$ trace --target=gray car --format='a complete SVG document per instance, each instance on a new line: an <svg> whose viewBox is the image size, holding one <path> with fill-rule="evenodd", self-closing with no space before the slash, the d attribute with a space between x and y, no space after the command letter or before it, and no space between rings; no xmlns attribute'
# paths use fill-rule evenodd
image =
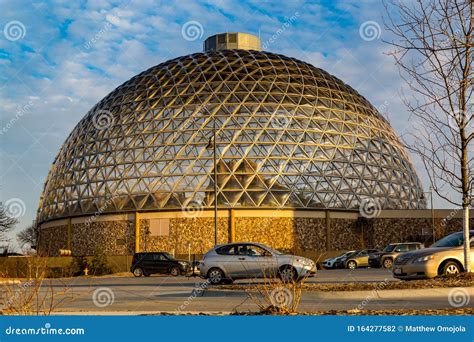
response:
<svg viewBox="0 0 474 342"><path fill-rule="evenodd" d="M207 279L213 284L218 284L224 282L231 282L237 279L264 278L272 278L278 276L284 281L295 281L304 277L312 275L316 272L316 265L312 260L304 257L296 256L283 253L265 245L257 243L231 243L216 246L204 255L199 267L201 276Z"/></svg>

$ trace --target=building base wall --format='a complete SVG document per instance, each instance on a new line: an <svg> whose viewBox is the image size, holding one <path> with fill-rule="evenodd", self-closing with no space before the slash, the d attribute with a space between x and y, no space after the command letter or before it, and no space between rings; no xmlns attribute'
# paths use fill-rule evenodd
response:
<svg viewBox="0 0 474 342"><path fill-rule="evenodd" d="M360 216L358 212L343 211L241 210L232 212L225 210L218 213L218 244L242 241L263 243L284 251L320 251L371 248L382 248L389 243L396 242L418 241L430 245L433 241L432 217L429 210L382 211L376 218L365 218ZM73 256L84 255L93 255L100 249L108 255L129 255L136 251L166 251L176 254L203 254L214 246L214 220L212 212L203 211L190 217L186 212L170 212L140 213L138 220L135 214L109 215L92 216L52 221L41 225L38 243L38 252L43 255L58 256L60 249L70 249ZM435 212L435 241L451 232L462 231L462 219L460 210L454 216L450 210L440 210ZM470 226L474 226L474 212L471 211ZM166 223L164 228L156 229L157 222L162 225ZM137 231L139 235L136 240Z"/></svg>

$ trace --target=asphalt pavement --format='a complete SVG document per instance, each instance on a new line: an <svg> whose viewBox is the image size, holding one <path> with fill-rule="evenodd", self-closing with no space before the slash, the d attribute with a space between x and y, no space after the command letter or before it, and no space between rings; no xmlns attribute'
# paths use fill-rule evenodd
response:
<svg viewBox="0 0 474 342"><path fill-rule="evenodd" d="M85 277L58 279L45 281L40 292L40 296L48 296L53 292L54 312L85 314L137 314L167 312L179 313L196 312L228 313L235 311L241 312L258 310L260 305L270 305L268 298L252 295L244 289L238 290L225 290L217 289L198 277L194 278L165 276L131 277ZM299 308L300 311L334 310L334 309L347 310L360 308L377 310L386 309L434 309L449 308L448 293L451 289L432 289L428 290L388 290L380 292L370 291L314 292L304 292ZM352 270L322 270L307 281L310 283L383 282L397 281L388 270L367 268ZM253 284L256 282L240 280L237 284Z"/></svg>

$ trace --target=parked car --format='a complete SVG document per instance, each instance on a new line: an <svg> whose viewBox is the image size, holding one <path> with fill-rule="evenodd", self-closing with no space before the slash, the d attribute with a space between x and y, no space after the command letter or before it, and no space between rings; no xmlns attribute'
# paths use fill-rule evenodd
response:
<svg viewBox="0 0 474 342"><path fill-rule="evenodd" d="M383 266L384 268L391 269L394 261L396 257L402 253L413 251L424 248L424 244L417 242L409 242L405 243L393 243L388 245L379 253L370 254L368 262L370 267L379 268Z"/></svg>
<svg viewBox="0 0 474 342"><path fill-rule="evenodd" d="M341 269L345 268L345 265L348 258L358 253L360 251L358 250L351 252L346 255L342 257L339 257L334 263L334 268Z"/></svg>
<svg viewBox="0 0 474 342"><path fill-rule="evenodd" d="M365 267L369 266L368 259L369 259L369 255L380 252L378 249L365 249L355 253L354 253L350 255L345 259L344 263L344 267L350 269L354 269L358 267Z"/></svg>
<svg viewBox="0 0 474 342"><path fill-rule="evenodd" d="M262 278L279 276L283 281L295 281L307 276L315 275L316 269L316 265L312 260L304 257L285 254L268 246L257 243L230 243L216 246L204 255L199 267L201 276L207 279L213 284L218 284L222 282L231 282L236 279Z"/></svg>
<svg viewBox="0 0 474 342"><path fill-rule="evenodd" d="M189 262L175 259L172 255L166 252L144 252L140 253L135 253L133 256L130 270L136 277L145 276L149 276L152 274L169 274L173 276L177 276L181 274L186 274L190 268Z"/></svg>
<svg viewBox="0 0 474 342"><path fill-rule="evenodd" d="M464 271L464 258L463 245L464 241L463 232L458 232L449 235L438 241L428 248L422 249L412 252L403 253L395 259L393 269L394 278L405 279L433 278L439 275L453 275ZM471 272L474 272L474 230L470 230L470 242L471 250L470 254L471 264Z"/></svg>
<svg viewBox="0 0 474 342"><path fill-rule="evenodd" d="M348 251L343 253L338 256L324 260L322 264L324 268L331 269L331 268L335 268L336 263L343 258L344 258L357 251L353 250L352 251Z"/></svg>

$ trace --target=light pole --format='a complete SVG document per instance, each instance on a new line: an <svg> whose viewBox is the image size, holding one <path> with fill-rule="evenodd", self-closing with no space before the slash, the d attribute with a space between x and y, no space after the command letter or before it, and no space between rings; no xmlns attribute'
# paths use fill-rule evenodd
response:
<svg viewBox="0 0 474 342"><path fill-rule="evenodd" d="M217 245L218 241L218 232L217 201L218 192L217 185L217 163L216 142L216 119L214 115L213 117L213 158L214 190L214 244Z"/></svg>
<svg viewBox="0 0 474 342"><path fill-rule="evenodd" d="M216 138L216 119L213 115L213 133L205 149L210 149L212 142L213 156L213 171L214 193L214 244L217 245L218 241L218 225L217 196L218 192L217 183L217 161ZM209 110L206 107L206 112L209 116L210 114Z"/></svg>
<svg viewBox="0 0 474 342"><path fill-rule="evenodd" d="M421 199L423 200L425 198L424 195L429 193L430 195L430 205L431 209L432 227L432 233L433 243L436 241L435 236L435 219L434 215L433 198L433 188L431 185L429 188L429 192L423 192L420 198Z"/></svg>

